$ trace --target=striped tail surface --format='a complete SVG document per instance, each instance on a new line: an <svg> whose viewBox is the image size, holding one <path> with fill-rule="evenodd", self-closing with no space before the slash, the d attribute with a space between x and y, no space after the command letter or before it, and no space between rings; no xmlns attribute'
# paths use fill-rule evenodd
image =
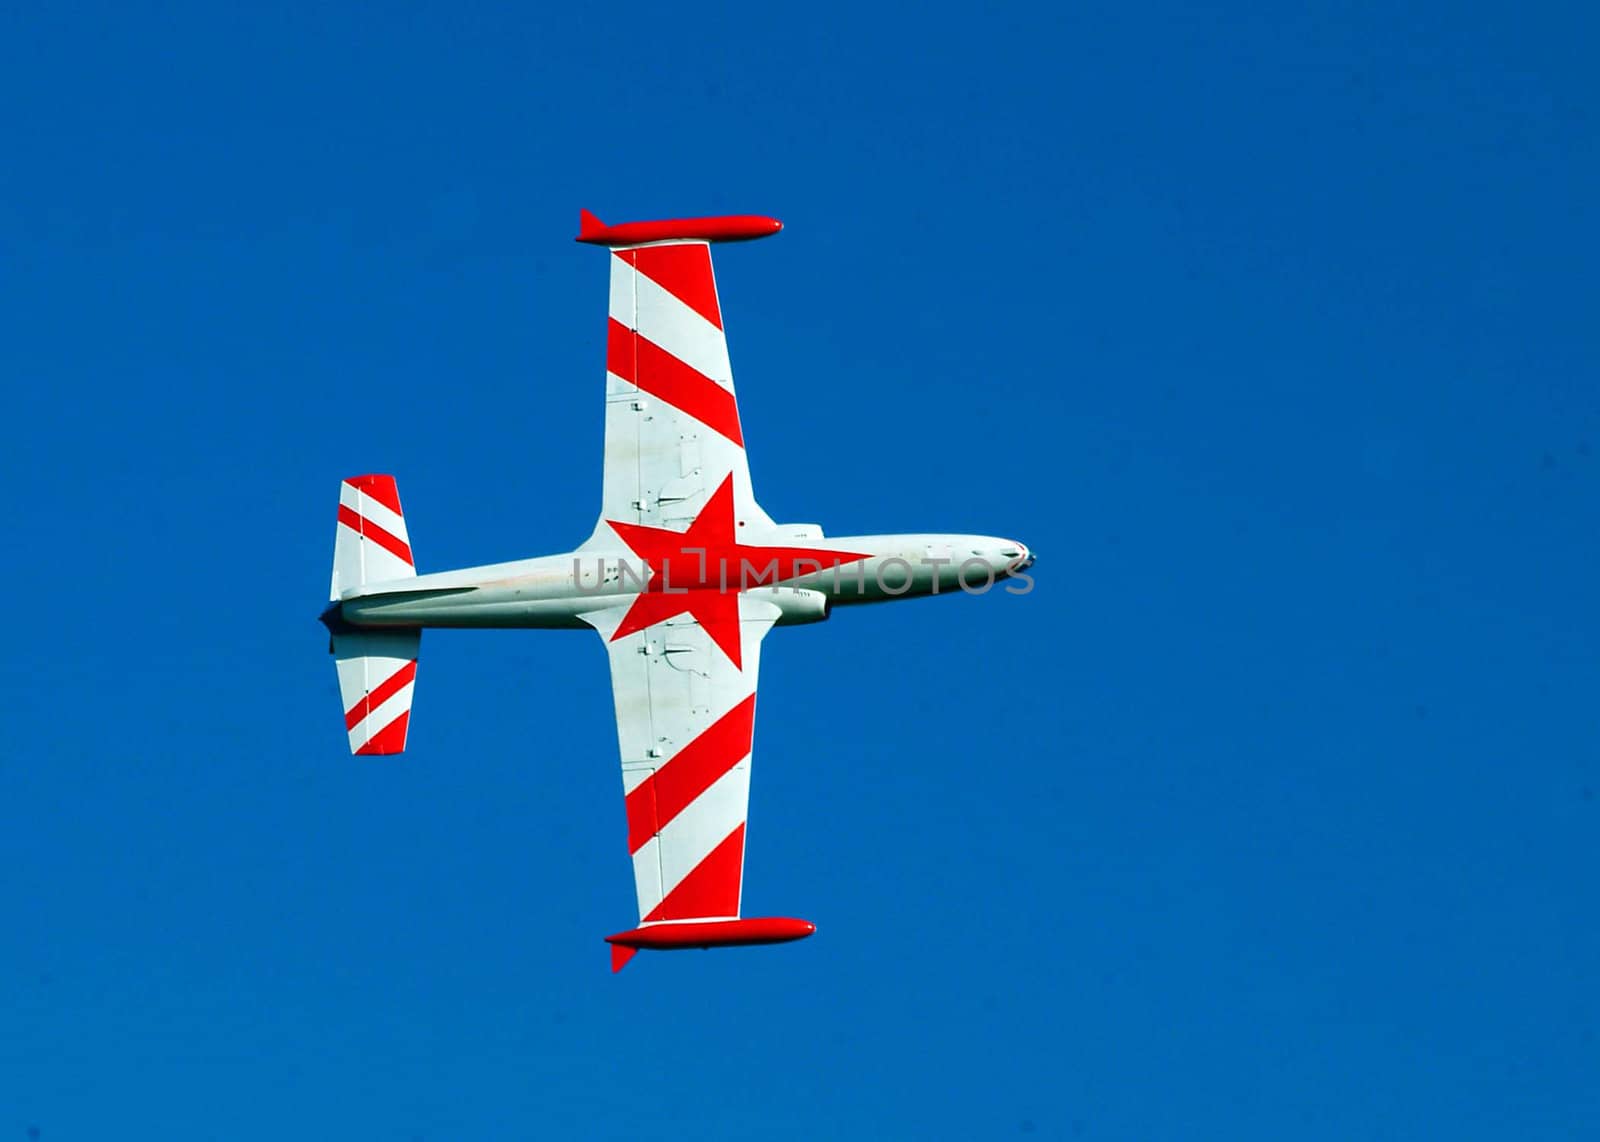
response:
<svg viewBox="0 0 1600 1142"><path fill-rule="evenodd" d="M333 635L333 646L350 750L354 755L393 755L404 751L415 682L420 635L420 630L358 630Z"/></svg>
<svg viewBox="0 0 1600 1142"><path fill-rule="evenodd" d="M363 630L334 624L332 642L350 750L357 755L389 755L403 752L406 743L420 640L420 630ZM330 592L334 604L369 585L414 577L416 572L396 483L392 476L375 474L350 477L341 483L333 570Z"/></svg>
<svg viewBox="0 0 1600 1142"><path fill-rule="evenodd" d="M341 483L337 530L330 599L336 601L349 592L371 583L384 582L416 576L415 566L395 480L391 475L364 475L347 478Z"/></svg>

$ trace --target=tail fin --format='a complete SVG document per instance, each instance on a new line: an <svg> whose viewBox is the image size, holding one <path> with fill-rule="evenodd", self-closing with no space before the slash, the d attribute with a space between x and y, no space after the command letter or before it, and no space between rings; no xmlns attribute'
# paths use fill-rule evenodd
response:
<svg viewBox="0 0 1600 1142"><path fill-rule="evenodd" d="M391 475L364 475L348 478L341 484L335 552L330 598L335 601L352 589L371 583L389 581L416 576L415 567L395 480Z"/></svg>
<svg viewBox="0 0 1600 1142"><path fill-rule="evenodd" d="M420 630L351 630L333 634L333 647L351 752L360 755L384 755L404 752L420 642Z"/></svg>

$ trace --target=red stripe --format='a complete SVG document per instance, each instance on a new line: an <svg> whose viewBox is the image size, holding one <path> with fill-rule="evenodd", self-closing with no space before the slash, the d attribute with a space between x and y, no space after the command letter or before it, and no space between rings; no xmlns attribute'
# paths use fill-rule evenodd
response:
<svg viewBox="0 0 1600 1142"><path fill-rule="evenodd" d="M608 328L607 370L696 419L742 447L743 443L736 400L731 392L653 343L612 318Z"/></svg>
<svg viewBox="0 0 1600 1142"><path fill-rule="evenodd" d="M741 824L705 858L644 918L644 922L731 916L738 915L745 826Z"/></svg>
<svg viewBox="0 0 1600 1142"><path fill-rule="evenodd" d="M357 751L357 755L391 755L404 752L408 724L409 710L401 714Z"/></svg>
<svg viewBox="0 0 1600 1142"><path fill-rule="evenodd" d="M345 482L377 501L398 515L403 515L394 476L388 475L370 474L348 478Z"/></svg>
<svg viewBox="0 0 1600 1142"><path fill-rule="evenodd" d="M751 753L755 696L751 694L696 737L626 796L630 854L636 852L715 782Z"/></svg>
<svg viewBox="0 0 1600 1142"><path fill-rule="evenodd" d="M634 332L613 317L608 323L606 368L608 372L632 383L637 371Z"/></svg>
<svg viewBox="0 0 1600 1142"><path fill-rule="evenodd" d="M411 550L406 542L358 514L346 505L340 504L338 511L338 521L363 537L371 540L403 560L408 565L415 567Z"/></svg>
<svg viewBox="0 0 1600 1142"><path fill-rule="evenodd" d="M346 713L347 731L353 728L374 710L390 699L415 678L417 664L417 660L410 660L375 689L369 692Z"/></svg>
<svg viewBox="0 0 1600 1142"><path fill-rule="evenodd" d="M718 328L722 326L709 247L701 244L650 247L620 252L618 256Z"/></svg>

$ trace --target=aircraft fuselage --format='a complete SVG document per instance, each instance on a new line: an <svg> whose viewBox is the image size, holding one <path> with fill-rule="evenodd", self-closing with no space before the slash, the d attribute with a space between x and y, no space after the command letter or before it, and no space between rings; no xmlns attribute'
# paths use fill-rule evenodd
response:
<svg viewBox="0 0 1600 1142"><path fill-rule="evenodd" d="M590 546L564 553L369 584L342 597L331 613L355 627L584 628L583 616L644 592L678 593L705 591L756 593L781 607L785 624L821 620L832 605L859 604L945 593L981 593L1000 585L1016 594L1031 589L1031 552L1017 541L989 536L954 534L898 534L809 539L803 533L761 536L735 545L699 547L681 542L667 552Z"/></svg>

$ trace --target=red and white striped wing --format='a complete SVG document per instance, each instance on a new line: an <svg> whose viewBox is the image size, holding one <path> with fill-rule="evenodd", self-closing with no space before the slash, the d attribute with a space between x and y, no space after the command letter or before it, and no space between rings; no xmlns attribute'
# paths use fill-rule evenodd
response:
<svg viewBox="0 0 1600 1142"><path fill-rule="evenodd" d="M737 518L755 527L771 524L754 500L709 245L702 241L674 241L612 250L607 348L606 438L601 521L597 534L614 543L605 520L680 529L696 516L708 497L731 473Z"/></svg>
<svg viewBox="0 0 1600 1142"><path fill-rule="evenodd" d="M628 841L634 869L640 921L646 923L739 916L759 644L779 614L777 608L759 600L739 598L742 671L694 618L686 613L612 641L628 607L615 607L583 616L605 639L610 661L627 815Z"/></svg>

